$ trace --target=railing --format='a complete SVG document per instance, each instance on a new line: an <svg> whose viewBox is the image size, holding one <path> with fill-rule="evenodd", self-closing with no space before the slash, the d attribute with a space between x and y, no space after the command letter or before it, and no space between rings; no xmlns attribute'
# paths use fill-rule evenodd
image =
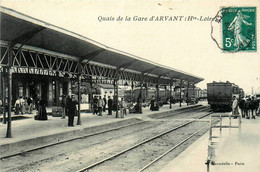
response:
<svg viewBox="0 0 260 172"><path fill-rule="evenodd" d="M213 165L215 164L216 150L218 142L215 141L215 139L220 138L222 135L222 129L225 128L231 129L232 128L238 128L240 133L241 129L241 116L239 115L232 115L224 114L215 115L217 114L212 114L210 118L210 122L209 137L208 150L208 154L206 162L207 168L207 172L209 172L209 168L211 163ZM223 118L229 118L229 125L223 125ZM219 128L219 135L213 135L213 129L215 128ZM238 120L238 125L232 125L232 119L234 119ZM220 122L217 122L218 121Z"/></svg>

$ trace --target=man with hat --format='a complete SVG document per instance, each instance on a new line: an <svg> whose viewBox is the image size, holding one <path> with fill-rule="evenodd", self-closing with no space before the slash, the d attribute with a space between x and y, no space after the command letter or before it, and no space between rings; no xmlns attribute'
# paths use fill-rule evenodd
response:
<svg viewBox="0 0 260 172"><path fill-rule="evenodd" d="M68 126L70 127L74 127L74 117L76 114L76 112L77 108L76 110L77 101L75 99L75 95L71 95L71 99L70 96L67 101L67 105L68 109L67 108L68 114Z"/></svg>
<svg viewBox="0 0 260 172"><path fill-rule="evenodd" d="M112 115L113 103L113 101L109 95L108 97L108 115Z"/></svg>
<svg viewBox="0 0 260 172"><path fill-rule="evenodd" d="M233 98L234 99L232 105L232 115L238 115L238 101L235 95ZM235 116L235 118L236 118L236 117Z"/></svg>

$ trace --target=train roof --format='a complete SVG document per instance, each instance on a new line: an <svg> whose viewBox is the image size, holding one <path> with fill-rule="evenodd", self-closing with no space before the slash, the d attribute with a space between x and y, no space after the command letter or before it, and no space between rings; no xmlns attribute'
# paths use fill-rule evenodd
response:
<svg viewBox="0 0 260 172"><path fill-rule="evenodd" d="M225 85L231 85L239 87L239 86L235 84L228 81L224 82L218 82L214 81L211 83L207 83L207 85L222 85L220 84Z"/></svg>

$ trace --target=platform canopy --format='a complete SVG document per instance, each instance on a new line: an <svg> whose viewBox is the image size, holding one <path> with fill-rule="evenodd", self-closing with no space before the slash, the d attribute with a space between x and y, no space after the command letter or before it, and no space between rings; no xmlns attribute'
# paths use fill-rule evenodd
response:
<svg viewBox="0 0 260 172"><path fill-rule="evenodd" d="M11 45L14 46L20 45L33 47L63 54L78 60L84 60L81 62L94 63L98 63L105 66L107 65L115 67L116 69L137 72L141 74L164 78L165 79L179 79L194 83L198 83L204 79L188 73L155 63L145 59L107 46L83 36L78 34L31 17L1 6L1 41L6 42Z"/></svg>

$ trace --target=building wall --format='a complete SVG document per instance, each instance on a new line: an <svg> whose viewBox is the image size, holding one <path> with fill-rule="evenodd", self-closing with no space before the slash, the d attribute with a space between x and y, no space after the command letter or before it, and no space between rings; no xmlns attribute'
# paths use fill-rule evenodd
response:
<svg viewBox="0 0 260 172"><path fill-rule="evenodd" d="M21 74L15 73L13 74L12 83L12 105L14 105L15 101L18 97L23 96L27 97L32 96L33 99L36 99L37 96L45 99L47 104L47 106L53 106L55 101L56 96L55 95L55 79L57 78L50 76L37 75L29 74ZM59 78L58 98L60 102L62 100L63 90L63 82L65 83L64 79L63 78ZM71 81L65 81L68 85L68 94L71 94Z"/></svg>
<svg viewBox="0 0 260 172"><path fill-rule="evenodd" d="M53 91L53 81L51 80L49 80L48 84L49 88L48 97L48 105L51 106L53 105L53 100L54 96Z"/></svg>

